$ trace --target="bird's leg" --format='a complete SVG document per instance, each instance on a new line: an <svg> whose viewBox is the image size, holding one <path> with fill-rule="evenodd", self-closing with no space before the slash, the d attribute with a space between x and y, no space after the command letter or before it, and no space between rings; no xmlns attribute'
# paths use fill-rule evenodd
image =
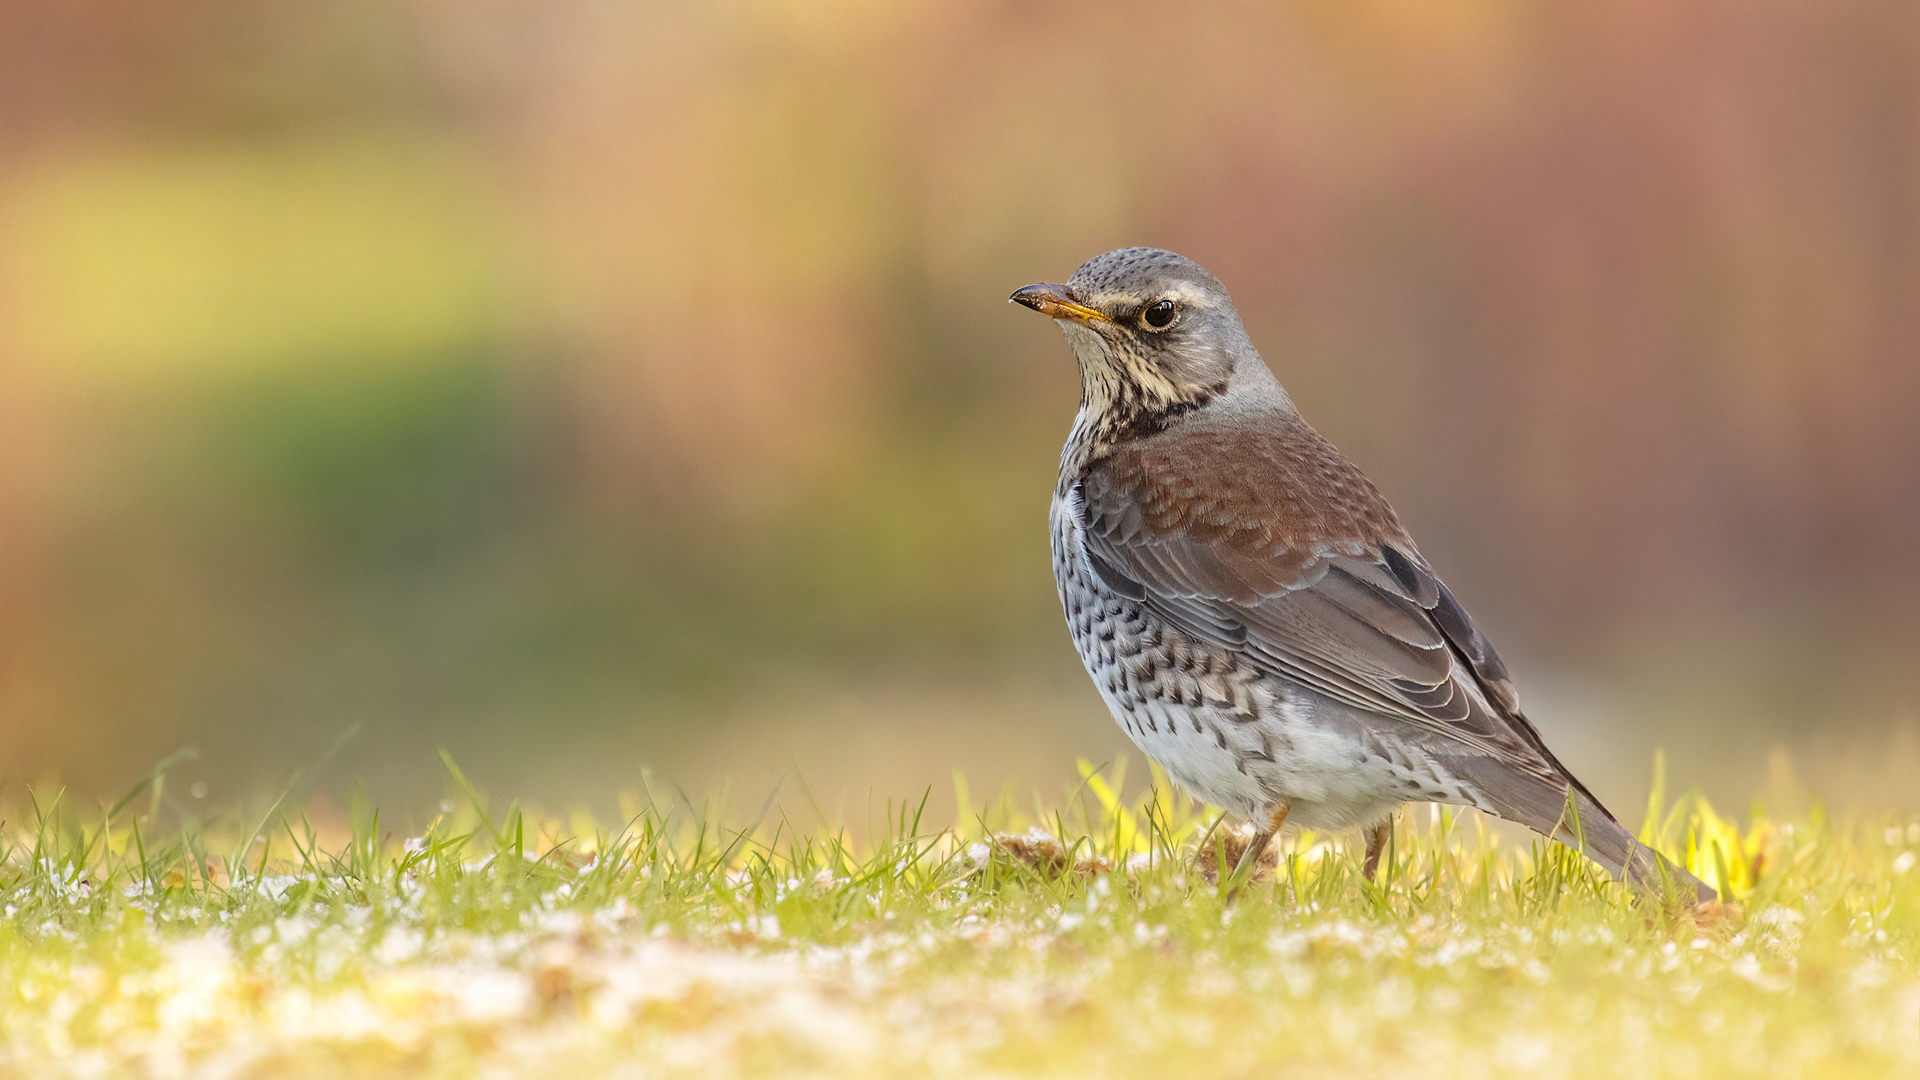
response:
<svg viewBox="0 0 1920 1080"><path fill-rule="evenodd" d="M1251 880L1260 857L1274 836L1284 824L1290 811L1290 802L1282 798L1267 810L1268 818L1265 826L1252 837L1229 877L1228 901L1235 899L1243 884Z"/></svg>
<svg viewBox="0 0 1920 1080"><path fill-rule="evenodd" d="M1370 881L1374 879L1382 853L1390 837L1392 823L1390 818L1368 829L1363 872L1365 878Z"/></svg>

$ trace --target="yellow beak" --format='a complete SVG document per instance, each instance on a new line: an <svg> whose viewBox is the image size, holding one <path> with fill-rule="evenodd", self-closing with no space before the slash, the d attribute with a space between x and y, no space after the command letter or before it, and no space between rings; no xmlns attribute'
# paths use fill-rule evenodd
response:
<svg viewBox="0 0 1920 1080"><path fill-rule="evenodd" d="M1078 303L1070 299L1064 286L1046 283L1035 283L1016 290L1009 298L1011 302L1019 304L1056 319L1069 320L1085 324L1096 322L1112 322L1109 316L1097 310Z"/></svg>

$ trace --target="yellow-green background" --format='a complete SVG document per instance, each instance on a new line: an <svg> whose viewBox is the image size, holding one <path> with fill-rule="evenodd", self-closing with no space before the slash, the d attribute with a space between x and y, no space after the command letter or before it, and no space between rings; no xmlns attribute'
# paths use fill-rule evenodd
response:
<svg viewBox="0 0 1920 1080"><path fill-rule="evenodd" d="M201 751L182 771L214 806L318 764L321 794L364 784L389 807L432 800L443 745L491 790L604 805L648 767L698 793L726 782L752 803L794 768L828 807L970 779L1058 785L1120 745L1058 627L1042 523L1076 382L1059 335L1003 298L1109 247L1148 242L1192 254L1226 279L1267 357L1313 419L1376 477L1516 668L1539 725L1612 802L1638 806L1654 746L1668 747L1675 780L1739 801L1791 770L1837 799L1911 802L1920 760L1920 636L1920 7L1860 0L1811 4L1366 0L1231 4L898 2L171 2L0 7L0 788L56 780L83 794L119 791L177 746Z"/></svg>

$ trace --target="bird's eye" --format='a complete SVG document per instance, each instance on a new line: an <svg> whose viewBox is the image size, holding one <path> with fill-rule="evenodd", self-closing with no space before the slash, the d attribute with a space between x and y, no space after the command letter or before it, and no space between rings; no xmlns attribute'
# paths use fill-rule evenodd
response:
<svg viewBox="0 0 1920 1080"><path fill-rule="evenodd" d="M1146 328L1154 330L1165 330L1174 322L1176 315L1176 303L1170 299L1163 299L1147 306L1140 315L1140 321Z"/></svg>

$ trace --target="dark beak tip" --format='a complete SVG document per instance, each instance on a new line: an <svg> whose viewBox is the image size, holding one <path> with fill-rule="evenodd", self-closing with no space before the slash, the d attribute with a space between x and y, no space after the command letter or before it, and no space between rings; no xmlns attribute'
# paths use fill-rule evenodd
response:
<svg viewBox="0 0 1920 1080"><path fill-rule="evenodd" d="M1039 311L1047 301L1060 299L1060 295L1055 287L1042 283L1036 283L1017 288L1008 298L1009 302Z"/></svg>

